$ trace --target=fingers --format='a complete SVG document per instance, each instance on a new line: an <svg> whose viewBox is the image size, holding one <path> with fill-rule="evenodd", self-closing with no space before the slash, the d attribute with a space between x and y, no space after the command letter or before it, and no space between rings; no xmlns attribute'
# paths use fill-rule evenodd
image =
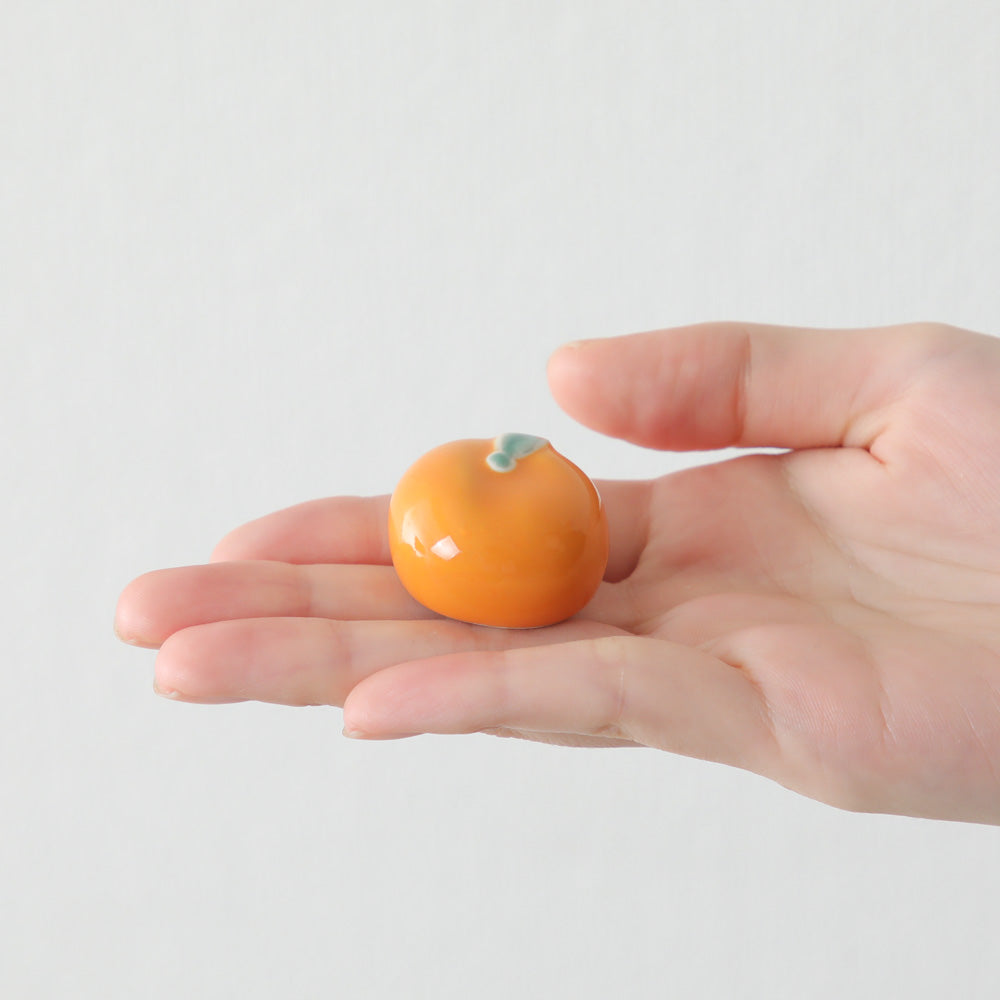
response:
<svg viewBox="0 0 1000 1000"><path fill-rule="evenodd" d="M377 672L350 691L344 706L345 731L354 736L375 738L422 733L463 733L500 729L539 733L552 732L628 740L683 754L759 770L767 767L774 745L761 695L744 673L701 651L663 641L632 636L609 636L545 646L445 656L403 664Z"/></svg>
<svg viewBox="0 0 1000 1000"><path fill-rule="evenodd" d="M387 565L391 563L387 535L388 495L367 497L336 497L309 501L269 514L245 524L231 532L217 545L212 555L212 561L257 560L274 560L298 564L315 563L337 563Z"/></svg>
<svg viewBox="0 0 1000 1000"><path fill-rule="evenodd" d="M196 625L241 618L288 617L317 617L348 620L377 619L419 619L437 617L408 595L391 565L379 564L388 558L384 514L386 498L337 498L314 501L271 514L235 530L220 543L212 558L235 557L233 561L152 571L132 581L119 597L114 629L125 642L155 648L174 632ZM646 539L651 484L642 482L606 482L598 484L608 513L612 543L607 579L620 580L633 570ZM618 620L629 613L614 588L601 588L587 611L588 616ZM330 560L330 564L309 565L309 559ZM366 556L376 564L355 564Z"/></svg>
<svg viewBox="0 0 1000 1000"><path fill-rule="evenodd" d="M120 595L115 617L115 631L122 640L137 646L157 648L171 635L183 629L212 622L241 619L292 617L348 620L416 620L440 617L409 596L392 566L364 565L300 565L263 561L220 562L152 571L133 580ZM631 518L620 516L620 541L608 569L622 577L632 570L644 537L643 517L637 515ZM581 617L624 623L632 613L632 605L617 587L605 583L582 613Z"/></svg>
<svg viewBox="0 0 1000 1000"><path fill-rule="evenodd" d="M141 646L157 648L173 633L191 626L232 619L274 617L317 617L335 619L416 619L436 617L407 594L391 566L350 565L297 566L281 562L250 561L218 563L153 571L133 580L122 593L116 613L115 630L124 641Z"/></svg>
<svg viewBox="0 0 1000 1000"><path fill-rule="evenodd" d="M390 563L387 533L388 496L330 498L303 503L252 521L227 535L216 547L211 564L162 570L146 574L128 585L119 600L114 627L122 639L136 645L158 647L172 634L192 626L242 618L313 617L348 620L436 618L407 594ZM599 485L608 515L612 542L607 578L620 580L633 570L646 539L649 511L650 484L641 482L604 482ZM603 588L593 599L590 617L622 618L620 595L612 588Z"/></svg>
<svg viewBox="0 0 1000 1000"><path fill-rule="evenodd" d="M443 620L342 622L315 618L267 618L215 622L183 629L166 639L155 662L155 684L158 692L178 700L211 703L253 700L291 705L341 705L350 688L376 671L413 658L433 657L457 651L470 652L607 634L611 630L594 622L574 622L548 629L516 630L493 629Z"/></svg>
<svg viewBox="0 0 1000 1000"><path fill-rule="evenodd" d="M957 332L926 324L867 330L814 330L747 324L713 323L583 342L561 348L549 359L549 381L555 398L571 416L595 430L649 447L679 450L723 448L728 446L801 448L843 445L869 447L885 426L888 410L917 371L936 355L953 349Z"/></svg>

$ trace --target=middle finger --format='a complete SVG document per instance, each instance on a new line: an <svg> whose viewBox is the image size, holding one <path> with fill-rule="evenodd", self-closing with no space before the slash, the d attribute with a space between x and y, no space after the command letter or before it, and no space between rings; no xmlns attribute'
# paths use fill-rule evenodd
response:
<svg viewBox="0 0 1000 1000"><path fill-rule="evenodd" d="M157 648L172 634L184 628L225 620L272 617L311 617L341 619L415 619L437 617L407 594L392 567L364 565L321 565L299 566L278 562L248 561L214 563L152 571L131 582L120 597L116 618L116 630L121 638L135 645Z"/></svg>

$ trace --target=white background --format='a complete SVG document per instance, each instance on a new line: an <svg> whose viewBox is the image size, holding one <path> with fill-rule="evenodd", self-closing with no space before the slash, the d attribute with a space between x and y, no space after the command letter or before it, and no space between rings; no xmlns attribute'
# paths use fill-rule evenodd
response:
<svg viewBox="0 0 1000 1000"><path fill-rule="evenodd" d="M517 430L543 434L596 477L654 475L706 457L649 454L578 428L547 397L544 360L561 341L715 319L852 327L930 318L1000 332L1000 5L969 0L440 2L0 2L0 405L3 661L0 676L0 993L13 997L996 997L1000 978L1000 829L837 812L746 773L648 751L564 750L475 736L358 745L342 738L339 709L176 705L150 693L152 654L117 644L110 627L118 591L148 568L202 561L229 527L283 505L326 494L385 492L418 454L447 439Z"/></svg>

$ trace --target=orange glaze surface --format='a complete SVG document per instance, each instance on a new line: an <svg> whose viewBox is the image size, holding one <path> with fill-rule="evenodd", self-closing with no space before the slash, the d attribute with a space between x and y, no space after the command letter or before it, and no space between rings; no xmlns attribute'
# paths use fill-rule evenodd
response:
<svg viewBox="0 0 1000 1000"><path fill-rule="evenodd" d="M608 529L603 505L594 485L580 469L553 449L547 440L520 435L504 435L496 439L458 440L435 448L419 459L403 476L391 498L388 527L392 560L402 583L418 602L443 615L470 623L506 627L535 627L553 624L572 616L590 600L602 579L608 556Z"/></svg>

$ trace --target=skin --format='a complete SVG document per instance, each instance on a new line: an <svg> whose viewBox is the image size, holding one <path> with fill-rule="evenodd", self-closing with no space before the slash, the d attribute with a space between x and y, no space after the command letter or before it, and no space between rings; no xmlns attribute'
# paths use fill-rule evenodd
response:
<svg viewBox="0 0 1000 1000"><path fill-rule="evenodd" d="M1000 340L932 323L850 331L808 330L728 323L703 325L566 345L551 357L548 375L554 397L571 416L597 431L651 448L676 450L775 447L783 454L752 454L642 482L599 482L609 516L612 551L606 578L591 603L573 620L543 629L507 631L445 621L420 607L403 591L390 564L385 526L388 497L344 497L307 502L244 525L223 539L207 565L155 571L132 582L120 597L115 627L125 641L160 649L154 668L158 693L190 702L260 701L343 706L346 735L378 739L429 733L485 732L570 745L643 745L742 767L840 808L1000 824Z"/></svg>

